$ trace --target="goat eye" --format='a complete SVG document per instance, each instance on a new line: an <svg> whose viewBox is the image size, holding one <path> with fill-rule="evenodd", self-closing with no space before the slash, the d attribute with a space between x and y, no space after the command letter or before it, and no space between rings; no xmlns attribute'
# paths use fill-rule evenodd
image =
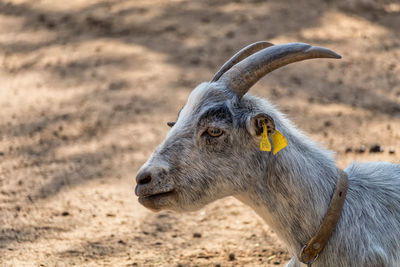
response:
<svg viewBox="0 0 400 267"><path fill-rule="evenodd" d="M224 132L220 129L216 128L208 128L207 131L208 134L213 137L217 137L222 135L223 133Z"/></svg>
<svg viewBox="0 0 400 267"><path fill-rule="evenodd" d="M167 124L169 127L173 127L174 126L176 122L167 122Z"/></svg>

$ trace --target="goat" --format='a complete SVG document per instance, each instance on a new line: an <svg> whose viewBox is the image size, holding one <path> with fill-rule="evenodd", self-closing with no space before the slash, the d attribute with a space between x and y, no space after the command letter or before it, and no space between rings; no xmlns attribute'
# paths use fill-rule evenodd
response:
<svg viewBox="0 0 400 267"><path fill-rule="evenodd" d="M338 173L333 153L323 148L300 131L269 101L247 94L250 87L269 72L293 62L314 58L341 58L331 50L302 43L275 45L265 42L258 42L241 50L222 66L211 81L200 84L191 93L186 103L179 113L177 121L167 124L172 127L166 137L139 171L136 178L137 184L135 191L141 204L154 211L166 209L179 212L196 210L218 199L228 196L233 196L254 209L277 234L293 257L286 266L301 266L298 254L304 245L315 233L323 220L335 189ZM318 266L400 266L400 165L382 162L370 163L353 163L345 169L348 177L347 193L338 223L326 246L313 265ZM288 146L278 152L262 151L259 145L266 124L268 128L268 135L278 131L286 138Z"/></svg>

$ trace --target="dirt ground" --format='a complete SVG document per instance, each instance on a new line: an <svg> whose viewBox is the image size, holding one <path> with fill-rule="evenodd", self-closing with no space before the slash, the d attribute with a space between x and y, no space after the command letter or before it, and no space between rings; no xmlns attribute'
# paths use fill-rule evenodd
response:
<svg viewBox="0 0 400 267"><path fill-rule="evenodd" d="M289 258L284 246L254 212L233 198L222 199L196 212L184 214L165 212L154 214L139 205L133 191L136 172L169 130L165 122L173 120L193 88L199 83L210 79L214 73L234 52L253 41L266 40L277 44L298 41L331 48L343 56L341 60L315 60L294 64L271 73L252 88L251 93L267 98L278 105L300 128L328 148L337 152L337 163L342 168L352 161L382 160L400 163L400 5L398 1L348 0L227 1L141 0L100 1L88 0L54 1L49 0L0 0L0 266L219 266L283 266ZM385 149L383 153L369 153L369 147L377 143ZM364 153L357 152L363 146L367 147ZM391 147L396 153L388 153Z"/></svg>

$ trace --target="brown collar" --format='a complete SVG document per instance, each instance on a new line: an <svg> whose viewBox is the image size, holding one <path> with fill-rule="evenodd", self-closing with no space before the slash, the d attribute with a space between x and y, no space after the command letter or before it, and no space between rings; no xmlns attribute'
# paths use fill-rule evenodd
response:
<svg viewBox="0 0 400 267"><path fill-rule="evenodd" d="M339 175L335 190L327 211L322 223L319 228L316 234L312 237L310 241L305 244L301 250L298 256L299 260L303 263L309 266L314 262L329 240L332 234L336 227L338 221L341 215L342 209L345 199L348 187L348 177L346 173L342 170L338 169L338 173Z"/></svg>

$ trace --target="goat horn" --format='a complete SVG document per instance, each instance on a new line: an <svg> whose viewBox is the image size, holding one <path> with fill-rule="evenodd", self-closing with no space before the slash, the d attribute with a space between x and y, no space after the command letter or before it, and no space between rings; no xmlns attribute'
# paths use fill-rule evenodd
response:
<svg viewBox="0 0 400 267"><path fill-rule="evenodd" d="M244 59L253 54L261 50L270 46L273 46L273 44L265 41L260 41L255 43L254 43L247 46L242 49L229 59L219 70L214 76L211 82L219 81L217 80L227 71L233 66Z"/></svg>
<svg viewBox="0 0 400 267"><path fill-rule="evenodd" d="M268 73L278 68L294 62L315 58L341 58L341 56L330 50L325 48L313 46L303 43L287 43L289 44L276 45L268 47L250 56L233 66L220 77L219 82L223 83L228 88L237 93L240 98L260 79Z"/></svg>

